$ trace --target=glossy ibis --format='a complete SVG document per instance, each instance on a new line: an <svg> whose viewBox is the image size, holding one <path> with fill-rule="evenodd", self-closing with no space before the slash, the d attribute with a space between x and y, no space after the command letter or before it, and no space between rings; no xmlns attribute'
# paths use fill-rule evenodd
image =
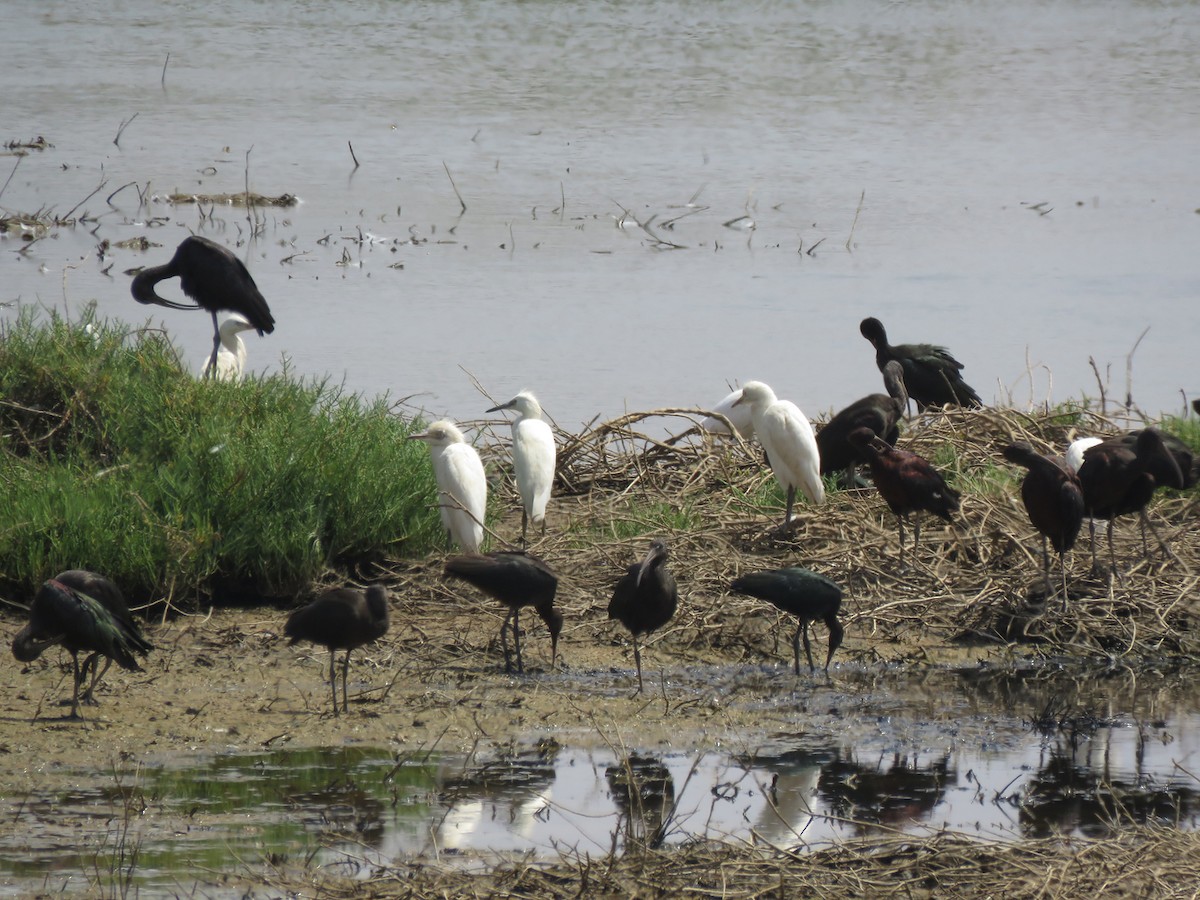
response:
<svg viewBox="0 0 1200 900"><path fill-rule="evenodd" d="M1113 518L1137 511L1144 528L1149 526L1158 539L1158 534L1146 517L1145 510L1157 486L1183 487L1185 478L1174 455L1169 451L1160 432L1152 427L1140 430L1135 436L1123 435L1105 441L1086 450L1078 475L1083 492L1086 513L1091 520L1092 568L1096 568L1094 519L1108 519L1107 534L1112 571L1116 574L1115 553L1112 542ZM1143 531L1144 552L1148 553Z"/></svg>
<svg viewBox="0 0 1200 900"><path fill-rule="evenodd" d="M330 653L329 675L334 715L338 715L335 660L337 649L346 651L342 667L343 697L343 709L348 713L348 670L351 651L383 637L389 626L388 597L386 589L380 585L371 585L365 592L351 588L335 588L328 590L307 605L293 612L285 624L284 633L289 639L289 646L305 640L326 647Z"/></svg>
<svg viewBox="0 0 1200 900"><path fill-rule="evenodd" d="M495 552L490 554L453 557L446 562L445 575L465 580L509 608L500 633L505 660L505 671L512 672L512 666L506 633L510 623L515 647L518 672L524 672L519 625L519 609L530 605L545 623L550 633L552 645L551 667L555 666L558 640L563 624L563 615L553 606L559 579L539 557L519 552Z"/></svg>
<svg viewBox="0 0 1200 900"><path fill-rule="evenodd" d="M819 453L821 474L850 470L849 484L854 485L854 464L865 461L849 442L848 435L857 428L866 427L893 447L899 436L899 424L908 403L901 364L893 360L888 362L882 371L887 394L871 394L856 401L837 413L815 434Z"/></svg>
<svg viewBox="0 0 1200 900"><path fill-rule="evenodd" d="M221 310L240 313L261 336L274 331L274 319L265 300L242 261L227 248L206 238L193 235L184 239L178 246L172 259L164 265L144 267L133 279L130 289L134 299L143 304L153 304L174 309L205 309L211 313L214 330L214 340L207 373L212 375L222 339L216 315ZM178 276L183 293L192 300L191 304L166 299L155 293L157 283Z"/></svg>
<svg viewBox="0 0 1200 900"><path fill-rule="evenodd" d="M527 526L530 522L536 526L540 525L544 536L546 509L551 493L555 472L556 449L552 429L542 418L542 409L533 392L524 389L508 402L488 409L488 413L513 408L519 413L512 423L513 457L515 476L522 503L522 544L526 544Z"/></svg>
<svg viewBox="0 0 1200 900"><path fill-rule="evenodd" d="M904 561L904 524L909 513L931 512L953 525L953 513L959 509L959 494L947 485L943 477L927 460L915 453L891 447L867 428L859 428L849 434L849 442L859 450L868 461L876 488L899 520L900 564ZM919 517L914 520L914 549L919 541L920 522Z"/></svg>
<svg viewBox="0 0 1200 900"><path fill-rule="evenodd" d="M785 489L787 496L784 524L785 529L791 521L796 491L798 487L812 503L819 505L824 502L824 486L820 476L819 450L811 424L798 407L792 402L778 400L771 388L763 383L751 380L743 386L741 399L735 402L734 407L746 404L751 408L755 432L767 455L769 463L780 485Z"/></svg>
<svg viewBox="0 0 1200 900"><path fill-rule="evenodd" d="M73 662L73 693L70 717L82 718L79 711L80 701L91 697L95 683L108 667L107 661L115 660L121 667L133 671L142 671L135 654L145 655L154 648L142 635L131 618L119 589L108 578L83 570L69 570L45 582L36 594L30 609L30 622L13 638L12 649L14 657L21 662L34 661L49 646L59 644L70 652ZM92 682L81 699L80 687L90 664L92 668ZM91 654L81 668L78 658L80 650ZM106 658L105 668L97 672L99 656Z"/></svg>
<svg viewBox="0 0 1200 900"><path fill-rule="evenodd" d="M643 691L642 668L638 637L652 632L668 623L676 612L678 599L677 586L674 578L666 567L668 552L666 544L661 538L651 541L650 549L641 561L628 567L627 571L616 584L608 609L608 618L617 620L631 633L639 685L638 694Z"/></svg>
<svg viewBox="0 0 1200 900"><path fill-rule="evenodd" d="M860 332L875 347L877 364L882 373L889 361L898 361L903 369L903 381L909 395L921 410L929 406L957 405L978 407L982 405L981 397L961 378L962 364L943 347L929 344L917 344L889 345L883 324L877 319L869 316L860 322Z"/></svg>
<svg viewBox="0 0 1200 900"><path fill-rule="evenodd" d="M829 632L827 657L824 668L827 673L833 654L842 642L844 630L837 617L841 605L842 589L828 578L803 568L790 567L777 570L745 574L731 583L731 590L769 602L779 609L796 617L798 624L792 641L795 675L800 675L799 647L802 639L811 673L815 673L808 632L808 623L819 620L824 622Z"/></svg>
<svg viewBox="0 0 1200 900"><path fill-rule="evenodd" d="M1064 554L1073 547L1081 527L1085 512L1083 493L1078 476L1069 466L1036 452L1028 442L1020 441L1008 445L1003 452L1004 458L1028 470L1021 486L1022 500L1031 523L1041 535L1043 571L1048 594L1052 591L1047 541L1054 548L1059 557L1061 571L1064 609L1068 599Z"/></svg>
<svg viewBox="0 0 1200 900"><path fill-rule="evenodd" d="M467 553L478 553L483 540L487 493L487 482L482 462L475 448L465 442L464 436L454 423L447 420L433 422L425 432L409 435L409 440L422 440L429 446L435 478L439 491L438 507L442 521L448 532L448 540L452 539Z"/></svg>
<svg viewBox="0 0 1200 900"><path fill-rule="evenodd" d="M205 362L205 372L213 372L218 380L238 381L242 376L247 356L245 343L240 336L241 332L251 330L255 327L240 313L232 313L221 320L219 327L220 347L216 352L215 361L212 355Z"/></svg>

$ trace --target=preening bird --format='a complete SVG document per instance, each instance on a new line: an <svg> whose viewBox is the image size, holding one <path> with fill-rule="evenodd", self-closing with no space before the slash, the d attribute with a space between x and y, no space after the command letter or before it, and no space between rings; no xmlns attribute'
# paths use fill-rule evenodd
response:
<svg viewBox="0 0 1200 900"><path fill-rule="evenodd" d="M206 238L194 235L186 238L179 244L172 259L165 265L145 267L132 279L131 290L134 299L143 304L153 304L175 309L205 309L211 313L214 330L213 348L208 373L214 372L221 339L216 313L223 310L240 313L261 336L274 331L274 319L265 300L242 261L227 248ZM182 292L194 302L190 304L166 299L155 293L157 283L172 277L179 277Z"/></svg>
<svg viewBox="0 0 1200 900"><path fill-rule="evenodd" d="M754 435L753 415L751 407L747 404L738 404L742 396L742 389L738 388L726 395L719 403L712 407L711 412L723 415L732 425L743 440L751 440ZM730 434L729 426L711 415L701 421L700 426L704 431L715 434Z"/></svg>
<svg viewBox="0 0 1200 900"><path fill-rule="evenodd" d="M508 402L488 409L488 413L508 409L515 409L519 415L512 421L513 458L516 481L522 502L522 545L526 543L528 522L541 526L544 535L546 509L551 493L555 472L556 447L551 427L542 418L542 409L534 394L527 390L523 390Z"/></svg>
<svg viewBox="0 0 1200 900"><path fill-rule="evenodd" d="M1092 521L1090 525L1093 566L1095 570L1095 519L1108 519L1107 533L1112 571L1116 573L1115 554L1112 541L1113 518L1137 511L1144 527L1148 526L1157 534L1144 512L1157 486L1183 487L1185 480L1175 456L1169 451L1160 432L1152 427L1136 432L1130 447L1130 436L1124 435L1105 441L1086 450L1078 476L1083 492L1086 514Z"/></svg>
<svg viewBox="0 0 1200 900"><path fill-rule="evenodd" d="M519 609L531 605L550 631L552 646L551 667L555 666L558 640L563 624L563 615L553 606L559 579L539 557L518 552L495 552L490 554L452 557L445 564L445 575L465 580L509 608L502 624L500 634L505 660L505 671L511 673L512 667L506 632L511 623L518 672L524 672L519 629Z"/></svg>
<svg viewBox="0 0 1200 900"><path fill-rule="evenodd" d="M365 592L351 588L333 588L323 593L310 603L292 613L285 624L284 633L289 639L289 647L302 640L325 646L330 652L329 676L334 716L338 715L335 660L337 649L346 651L342 667L343 697L343 709L348 713L348 670L351 651L383 637L389 626L388 593L382 585L372 585Z"/></svg>
<svg viewBox="0 0 1200 900"><path fill-rule="evenodd" d="M915 344L889 345L883 324L877 319L869 316L860 322L860 331L875 347L877 365L882 373L888 361L895 360L903 367L903 381L910 397L916 402L919 410L931 405L983 406L981 398L961 377L962 364L943 347L929 344Z"/></svg>
<svg viewBox="0 0 1200 900"><path fill-rule="evenodd" d="M478 553L483 540L487 493L487 484L483 464L475 448L465 442L464 436L453 422L441 420L432 424L425 432L409 435L409 440L422 440L429 445L435 478L439 491L438 503L441 518L450 538L468 553Z"/></svg>
<svg viewBox="0 0 1200 900"><path fill-rule="evenodd" d="M69 570L45 582L36 594L30 609L30 621L15 637L12 644L13 655L20 662L34 661L49 646L59 644L71 653L73 664L73 689L71 717L79 719L80 688L88 666L92 665L92 682L83 698L90 698L94 686L107 667L97 673L98 656L114 661L127 670L142 671L135 654L145 655L154 648L142 635L130 616L121 592L112 582L100 575L82 570ZM78 657L80 651L91 653L81 668Z"/></svg>
<svg viewBox="0 0 1200 900"><path fill-rule="evenodd" d="M811 424L797 406L792 402L778 400L771 388L763 383L751 380L742 387L742 398L734 403L735 407L745 404L750 406L755 432L766 453L775 476L787 494L784 528L791 522L796 490L800 489L812 504L820 505L824 500L824 486L820 476L819 450Z"/></svg>
<svg viewBox="0 0 1200 900"><path fill-rule="evenodd" d="M799 647L802 637L810 671L815 673L808 632L809 622L823 620L829 632L827 657L824 668L827 673L833 654L842 642L844 630L837 618L841 603L842 591L838 585L826 577L800 567L745 574L731 583L731 590L769 602L779 609L796 617L799 621L793 638L794 674L800 675Z"/></svg>
<svg viewBox="0 0 1200 900"><path fill-rule="evenodd" d="M851 485L854 478L854 466L863 460L847 438L857 428L866 427L887 443L894 446L899 436L899 424L907 406L908 398L903 379L903 370L900 364L892 359L883 369L883 378L887 394L871 394L856 401L837 413L815 434L819 453L821 475L849 469Z"/></svg>
<svg viewBox="0 0 1200 900"><path fill-rule="evenodd" d="M899 521L900 565L904 560L904 524L909 513L925 511L931 512L953 524L953 513L959 509L959 494L948 486L942 476L927 460L915 453L889 446L867 428L860 428L849 434L849 440L867 459L875 486ZM919 541L920 517L914 520L914 549Z"/></svg>
<svg viewBox="0 0 1200 900"><path fill-rule="evenodd" d="M1064 608L1068 599L1068 594L1064 554L1073 547L1081 527L1085 511L1083 492L1076 472L1067 465L1037 453L1029 443L1023 441L1010 444L1003 451L1004 458L1028 470L1021 486L1022 500L1030 520L1041 536L1043 571L1048 593L1052 590L1047 542L1055 549L1060 561Z"/></svg>
<svg viewBox="0 0 1200 900"><path fill-rule="evenodd" d="M608 609L608 618L618 620L632 635L640 693L643 689L641 658L638 637L652 632L668 623L676 612L678 599L677 585L674 578L666 567L668 552L666 544L661 538L651 541L650 549L641 561L628 567L627 571L616 584Z"/></svg>
<svg viewBox="0 0 1200 900"><path fill-rule="evenodd" d="M241 379L247 356L245 343L240 336L241 332L255 328L241 313L232 313L221 320L218 330L220 341L220 348L206 360L204 369L206 373L213 372L218 380L237 381Z"/></svg>

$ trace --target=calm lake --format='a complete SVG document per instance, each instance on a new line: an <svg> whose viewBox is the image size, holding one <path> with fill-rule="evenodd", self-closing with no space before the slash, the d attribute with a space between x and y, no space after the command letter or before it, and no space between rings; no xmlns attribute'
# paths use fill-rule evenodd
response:
<svg viewBox="0 0 1200 900"><path fill-rule="evenodd" d="M1132 399L1148 413L1178 412L1200 389L1194 346L1200 330L1200 6L1189 2L713 2L304 2L116 2L102 5L18 0L6 4L0 46L6 81L0 140L48 139L53 148L0 158L0 213L86 214L86 222L54 230L23 253L19 234L0 238L0 299L5 319L27 304L79 313L93 299L101 316L165 324L194 369L201 367L212 333L206 314L142 308L130 298L128 268L164 261L189 231L229 243L246 261L279 321L273 336L248 338L251 368L325 376L371 396L385 392L439 415L476 420L491 403L471 380L502 401L528 386L562 428L636 409L715 404L731 382L759 378L815 416L882 387L858 321L878 315L894 340L947 344L984 400L1025 406L1099 394L1093 359L1111 397L1125 401L1127 356L1145 331L1132 363ZM168 193L237 193L297 194L298 207L260 210L257 231L240 208L166 204ZM146 252L97 246L141 236L163 245Z"/></svg>

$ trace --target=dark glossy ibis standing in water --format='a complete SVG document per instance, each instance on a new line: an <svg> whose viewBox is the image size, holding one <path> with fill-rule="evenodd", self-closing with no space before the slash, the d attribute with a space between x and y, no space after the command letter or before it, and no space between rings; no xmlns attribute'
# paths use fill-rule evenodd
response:
<svg viewBox="0 0 1200 900"><path fill-rule="evenodd" d="M800 675L799 647L802 639L811 673L815 673L808 632L809 622L822 620L829 631L827 656L824 668L827 673L833 654L842 642L844 630L837 617L841 605L842 589L828 578L803 568L791 567L784 569L747 574L740 577L731 584L731 590L769 602L779 609L796 617L798 623L793 639L794 674Z"/></svg>
<svg viewBox="0 0 1200 900"><path fill-rule="evenodd" d="M1064 609L1068 599L1064 554L1073 547L1081 527L1085 512L1083 493L1078 476L1068 465L1037 453L1029 443L1021 441L1010 444L1003 451L1004 458L1028 470L1021 486L1022 500L1031 522L1041 535L1043 570L1048 595L1052 591L1047 541L1055 549L1060 561Z"/></svg>
<svg viewBox="0 0 1200 900"><path fill-rule="evenodd" d="M883 378L887 394L871 394L856 401L834 415L816 436L820 460L820 474L849 470L849 484L853 486L855 464L865 461L847 439L854 429L865 427L893 447L899 436L899 424L908 402L901 364L893 360L888 362L883 369Z"/></svg>
<svg viewBox="0 0 1200 900"><path fill-rule="evenodd" d="M1096 568L1094 519L1108 519L1107 534L1112 572L1116 574L1115 553L1112 541L1113 519L1121 515L1138 512L1144 529L1147 525L1163 543L1144 512L1158 486L1181 488L1186 482L1175 456L1169 451L1160 432L1153 428L1145 428L1136 433L1130 446L1130 435L1123 435L1107 440L1086 450L1078 474L1084 497L1086 515L1092 520L1090 527L1093 567ZM1144 552L1148 552L1143 531Z"/></svg>
<svg viewBox="0 0 1200 900"><path fill-rule="evenodd" d="M953 524L953 513L959 509L959 494L947 485L943 477L927 460L915 453L891 447L867 428L859 428L849 435L850 443L860 451L868 461L876 488L898 518L900 546L900 565L904 559L904 523L910 513L928 511ZM914 549L919 541L920 521L918 517L914 522Z"/></svg>
<svg viewBox="0 0 1200 900"><path fill-rule="evenodd" d="M981 407L982 399L961 377L963 365L943 347L929 344L914 344L890 345L883 325L877 318L869 317L860 322L860 331L875 347L877 364L882 373L889 361L898 361L902 366L904 383L909 395L921 410L929 406L955 405Z"/></svg>
<svg viewBox="0 0 1200 900"><path fill-rule="evenodd" d="M343 710L348 711L348 692L347 683L350 652L382 637L389 628L388 593L382 585L372 585L365 592L351 588L334 588L327 591L305 606L292 613L286 622L284 633L290 639L289 646L303 640L325 646L330 652L329 677L335 717L339 714L336 692L336 678L335 659L337 650L345 650L342 672L343 692Z"/></svg>
<svg viewBox="0 0 1200 900"><path fill-rule="evenodd" d="M677 609L678 595L675 579L666 568L668 553L666 543L659 538L651 542L648 553L641 561L628 567L626 574L617 582L608 609L608 618L618 620L632 635L640 693L643 689L642 668L638 637L653 632L670 621Z"/></svg>
<svg viewBox="0 0 1200 900"><path fill-rule="evenodd" d="M14 638L12 648L13 656L20 662L32 662L49 646L59 644L70 652L73 660L73 691L71 717L79 719L80 687L90 664L92 668L92 682L83 698L90 698L96 682L113 659L126 670L142 671L135 654L144 655L154 648L142 635L131 618L119 589L108 578L83 570L69 570L42 584L30 607L30 621ZM78 657L81 651L91 653L81 668ZM106 658L105 669L97 672L99 656Z"/></svg>
<svg viewBox="0 0 1200 900"><path fill-rule="evenodd" d="M553 571L539 557L519 552L500 551L482 555L455 556L446 562L444 575L465 580L509 608L500 632L505 661L505 670L511 673L512 667L506 632L511 623L518 672L524 672L520 640L519 609L530 605L545 623L550 633L552 645L551 667L555 666L558 640L563 624L563 615L553 606L559 581Z"/></svg>
<svg viewBox="0 0 1200 900"><path fill-rule="evenodd" d="M204 309L211 313L214 330L214 342L207 373L214 373L221 342L217 313L223 310L241 314L261 336L274 330L274 320L266 302L242 261L227 248L206 238L194 235L186 238L179 244L172 259L164 265L146 267L134 277L131 287L132 296L140 303L158 305L174 309ZM190 304L166 299L156 294L155 287L160 281L179 276L182 292L194 302Z"/></svg>

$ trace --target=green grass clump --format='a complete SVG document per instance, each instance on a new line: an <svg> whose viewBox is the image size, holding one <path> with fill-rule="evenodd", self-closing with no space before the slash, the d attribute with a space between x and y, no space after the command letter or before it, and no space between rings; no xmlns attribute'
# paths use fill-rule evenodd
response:
<svg viewBox="0 0 1200 900"><path fill-rule="evenodd" d="M0 467L0 576L11 590L28 594L44 579L65 568L84 567L108 574L137 602L168 596L174 601L290 595L302 590L329 567L358 567L390 555L424 553L442 541L431 468L424 445L406 440L416 424L393 415L383 398L369 403L322 382L304 383L288 373L234 384L196 379L183 369L173 346L160 331L130 329L120 323L71 323L54 314L45 322L27 310L0 332L0 425L5 451Z"/></svg>

